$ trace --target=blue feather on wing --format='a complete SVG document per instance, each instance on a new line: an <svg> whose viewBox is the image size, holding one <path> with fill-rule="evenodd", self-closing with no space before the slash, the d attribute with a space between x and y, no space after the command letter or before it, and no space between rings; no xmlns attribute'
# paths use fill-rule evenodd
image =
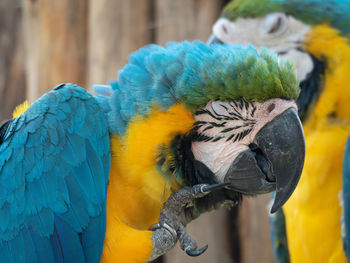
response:
<svg viewBox="0 0 350 263"><path fill-rule="evenodd" d="M11 122L0 146L0 255L1 261L12 262L97 262L101 256L103 247L106 224L106 192L110 166L110 152L108 126L106 115L98 101L88 92L73 84L66 84L59 86L45 95L36 102L21 116Z"/></svg>

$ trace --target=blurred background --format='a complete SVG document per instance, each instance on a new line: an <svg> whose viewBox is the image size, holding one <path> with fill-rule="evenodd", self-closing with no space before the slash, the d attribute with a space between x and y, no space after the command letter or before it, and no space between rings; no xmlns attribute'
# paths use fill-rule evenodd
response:
<svg viewBox="0 0 350 263"><path fill-rule="evenodd" d="M0 0L0 122L10 118L14 107L27 99L32 102L59 83L66 82L75 83L87 89L93 84L102 84L117 78L117 72L127 61L127 55L142 46L151 43L163 45L168 41L199 40L206 41L211 33L211 29L227 0L78 0ZM216 211L203 215L188 226L188 230L201 246L209 244L208 250L199 258L190 258L177 247L155 262L166 263L193 263L197 262L208 263L251 263L255 262L264 263L274 262L271 246L267 217L269 196L264 195L254 199L245 199L242 206L229 212L222 210Z"/></svg>

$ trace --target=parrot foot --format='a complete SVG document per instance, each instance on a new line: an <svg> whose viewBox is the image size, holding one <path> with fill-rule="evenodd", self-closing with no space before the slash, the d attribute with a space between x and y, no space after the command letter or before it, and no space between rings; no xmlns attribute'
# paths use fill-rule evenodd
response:
<svg viewBox="0 0 350 263"><path fill-rule="evenodd" d="M198 256L205 252L209 245L204 246L203 248L197 249L197 243L186 233L186 225L196 217L194 214L192 204L195 199L203 197L215 190L220 189L228 185L228 183L222 183L213 185L203 184L199 184L192 187L185 187L173 193L165 203L159 217L159 223L152 226L150 230L154 230L152 237L153 243L154 245L152 254L149 260L153 260L163 254L175 245L178 239L180 243L180 247L190 256Z"/></svg>
<svg viewBox="0 0 350 263"><path fill-rule="evenodd" d="M185 251L188 255L193 257L198 256L202 254L207 250L208 246L209 245L206 245L203 247L199 249L197 249L197 244L195 240L194 240L188 235L184 226L181 226L179 230L178 231L179 240L181 249Z"/></svg>

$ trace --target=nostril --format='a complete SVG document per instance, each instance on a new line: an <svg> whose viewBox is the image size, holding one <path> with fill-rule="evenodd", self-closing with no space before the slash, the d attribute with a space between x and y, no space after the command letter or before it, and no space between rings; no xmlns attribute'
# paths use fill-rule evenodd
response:
<svg viewBox="0 0 350 263"><path fill-rule="evenodd" d="M251 151L255 151L259 148L258 147L255 143L253 143L249 144L248 148L249 147Z"/></svg>
<svg viewBox="0 0 350 263"><path fill-rule="evenodd" d="M277 20L270 29L268 33L272 34L278 31L282 24L282 18L280 17L279 16Z"/></svg>
<svg viewBox="0 0 350 263"><path fill-rule="evenodd" d="M271 113L275 108L275 104L273 103L269 105L267 109L268 113Z"/></svg>
<svg viewBox="0 0 350 263"><path fill-rule="evenodd" d="M230 27L230 22L224 19L220 21L219 21L218 25L219 31L221 31L222 34L229 35L231 30Z"/></svg>

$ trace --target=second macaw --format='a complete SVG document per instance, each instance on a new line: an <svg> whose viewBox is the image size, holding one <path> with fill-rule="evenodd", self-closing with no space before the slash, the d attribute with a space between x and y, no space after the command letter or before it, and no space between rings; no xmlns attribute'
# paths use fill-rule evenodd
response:
<svg viewBox="0 0 350 263"><path fill-rule="evenodd" d="M341 218L342 210L339 200L339 194L342 189L343 152L350 129L350 43L349 39L350 29L350 1L342 0L236 0L230 2L224 9L221 17L213 27L213 36L209 42L219 42L245 44L250 43L259 48L265 46L279 54L280 59L290 59L295 66L300 84L301 92L297 102L305 133L306 143L306 157L302 178L293 196L283 208L285 214L287 240L283 229L278 229L285 225L283 221L284 215L279 215L279 220L273 219L274 225L272 238L276 241L277 253L280 262L289 262L289 256L282 244L288 243L291 262L347 262L342 246L341 229ZM350 199L344 199L346 206ZM346 223L350 225L350 218Z"/></svg>

